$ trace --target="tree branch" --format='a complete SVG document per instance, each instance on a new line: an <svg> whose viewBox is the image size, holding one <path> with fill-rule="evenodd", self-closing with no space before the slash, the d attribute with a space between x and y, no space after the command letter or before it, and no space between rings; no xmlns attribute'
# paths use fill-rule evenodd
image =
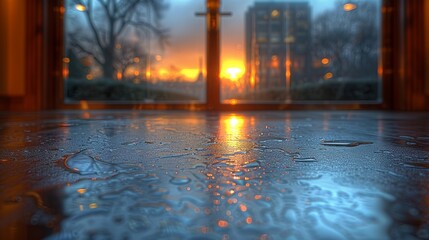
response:
<svg viewBox="0 0 429 240"><path fill-rule="evenodd" d="M83 12L85 13L85 14L91 29L92 30L96 41L99 46L100 46L103 50L104 46L101 40L98 32L94 22L92 18L92 13L91 13L93 8L92 4L92 0L89 0L87 5L87 10Z"/></svg>
<svg viewBox="0 0 429 240"><path fill-rule="evenodd" d="M85 47L77 40L73 37L69 37L73 40L72 41L71 45L77 48L81 51L89 55L91 55L98 64L102 65L103 63L96 55L95 53Z"/></svg>

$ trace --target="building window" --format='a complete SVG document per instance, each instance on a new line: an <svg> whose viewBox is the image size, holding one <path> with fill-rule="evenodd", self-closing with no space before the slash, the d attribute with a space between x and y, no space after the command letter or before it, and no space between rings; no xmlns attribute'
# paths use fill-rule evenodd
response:
<svg viewBox="0 0 429 240"><path fill-rule="evenodd" d="M303 2L277 1L253 1L240 5L240 0L222 1L222 10L234 9L232 17L222 19L221 29L222 33L220 78L222 86L212 91L228 91L222 94L221 103L255 103L268 101L274 104L289 104L319 101L333 104L347 102L381 103L382 99L381 58L381 10L382 0L366 0L357 2L354 10L346 11L341 1L334 1L321 5L315 0ZM187 1L166 0L156 8L143 5L135 9L130 19L143 23L124 28L112 43L108 38L108 17L97 4L91 6L76 4L75 0L65 0L65 56L62 60L66 102L95 101L120 102L166 103L175 102L202 103L206 102L205 75L205 25L204 18L177 16L178 8L185 12L197 12L205 9L205 0L193 5ZM325 58L330 60L328 64L323 64ZM94 27L100 31L94 34ZM273 63L272 55L277 57ZM155 19L163 14L164 18ZM107 46L113 47L107 52ZM170 43L164 45L163 40Z"/></svg>
<svg viewBox="0 0 429 240"><path fill-rule="evenodd" d="M301 103L319 101L334 103L354 102L379 103L382 99L381 89L382 81L380 74L381 10L382 0L368 0L356 2L356 8L351 11L345 11L342 1L331 1L327 4L321 5L315 0L310 0L306 2L272 1L254 1L244 8L245 19L258 19L262 16L258 14L270 8L271 18L277 21L270 21L268 30L255 27L251 21L244 21L246 32L242 38L246 45L243 49L245 71L240 80L242 84L237 85L238 89L229 89L228 96L237 102L250 103L260 102L281 103ZM264 42L264 47L269 50L261 53L261 34L263 30L264 39L270 39ZM329 64L319 64L325 60L329 58ZM256 35L257 41L252 40ZM230 98L223 101L229 102ZM270 69L262 69L264 66Z"/></svg>

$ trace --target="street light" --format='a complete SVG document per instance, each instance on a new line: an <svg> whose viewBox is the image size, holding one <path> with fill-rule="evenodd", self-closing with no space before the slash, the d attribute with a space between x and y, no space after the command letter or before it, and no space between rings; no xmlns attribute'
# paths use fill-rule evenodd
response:
<svg viewBox="0 0 429 240"><path fill-rule="evenodd" d="M350 1L346 3L343 6L344 11L348 12L351 11L355 10L357 8L357 4L354 3Z"/></svg>

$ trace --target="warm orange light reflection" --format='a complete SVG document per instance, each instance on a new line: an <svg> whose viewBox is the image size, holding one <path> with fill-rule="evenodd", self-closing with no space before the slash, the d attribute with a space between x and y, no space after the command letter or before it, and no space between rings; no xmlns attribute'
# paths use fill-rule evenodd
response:
<svg viewBox="0 0 429 240"><path fill-rule="evenodd" d="M357 7L357 5L353 3L347 3L343 5L344 12L345 11L351 11L356 9Z"/></svg>
<svg viewBox="0 0 429 240"><path fill-rule="evenodd" d="M330 60L328 58L324 58L321 60L322 64L326 65L329 64Z"/></svg>
<svg viewBox="0 0 429 240"><path fill-rule="evenodd" d="M81 188L77 190L78 193L83 194L87 191L85 190L87 189Z"/></svg>
<svg viewBox="0 0 429 240"><path fill-rule="evenodd" d="M243 204L240 204L240 209L242 212L246 212L247 210L247 206Z"/></svg>
<svg viewBox="0 0 429 240"><path fill-rule="evenodd" d="M244 123L244 118L240 116L232 116L225 120L226 124L227 123L225 127L226 127L226 132L229 136L236 137L240 137L241 133Z"/></svg>
<svg viewBox="0 0 429 240"><path fill-rule="evenodd" d="M224 101L226 104L234 105L238 104L238 100L236 99L228 99Z"/></svg>
<svg viewBox="0 0 429 240"><path fill-rule="evenodd" d="M325 80L331 79L333 76L334 75L330 72L329 72L325 74L324 77Z"/></svg>
<svg viewBox="0 0 429 240"><path fill-rule="evenodd" d="M81 12L86 11L86 6L85 6L82 4L76 4L75 7L76 10L81 11Z"/></svg>
<svg viewBox="0 0 429 240"><path fill-rule="evenodd" d="M243 76L244 72L244 64L242 60L239 60L227 58L222 60L221 77L224 78L228 79L232 81L236 81Z"/></svg>
<svg viewBox="0 0 429 240"><path fill-rule="evenodd" d="M89 109L88 102L83 100L81 101L80 102L80 109L84 110L88 110Z"/></svg>
<svg viewBox="0 0 429 240"><path fill-rule="evenodd" d="M290 60L286 60L285 64L286 68L286 72L285 74L287 82L288 87L289 86L291 75L291 62Z"/></svg>
<svg viewBox="0 0 429 240"><path fill-rule="evenodd" d="M123 76L121 72L117 72L117 78L119 81L122 80Z"/></svg>
<svg viewBox="0 0 429 240"><path fill-rule="evenodd" d="M219 220L218 222L218 226L222 228L224 228L228 227L229 223L225 220Z"/></svg>

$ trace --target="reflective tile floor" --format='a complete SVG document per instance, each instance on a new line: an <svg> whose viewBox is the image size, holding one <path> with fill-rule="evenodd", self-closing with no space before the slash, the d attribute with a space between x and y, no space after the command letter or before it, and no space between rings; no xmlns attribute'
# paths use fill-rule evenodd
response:
<svg viewBox="0 0 429 240"><path fill-rule="evenodd" d="M92 112L0 113L0 239L280 239L376 239L429 239L429 114L417 113L353 112L256 112L224 113L98 111Z"/></svg>

